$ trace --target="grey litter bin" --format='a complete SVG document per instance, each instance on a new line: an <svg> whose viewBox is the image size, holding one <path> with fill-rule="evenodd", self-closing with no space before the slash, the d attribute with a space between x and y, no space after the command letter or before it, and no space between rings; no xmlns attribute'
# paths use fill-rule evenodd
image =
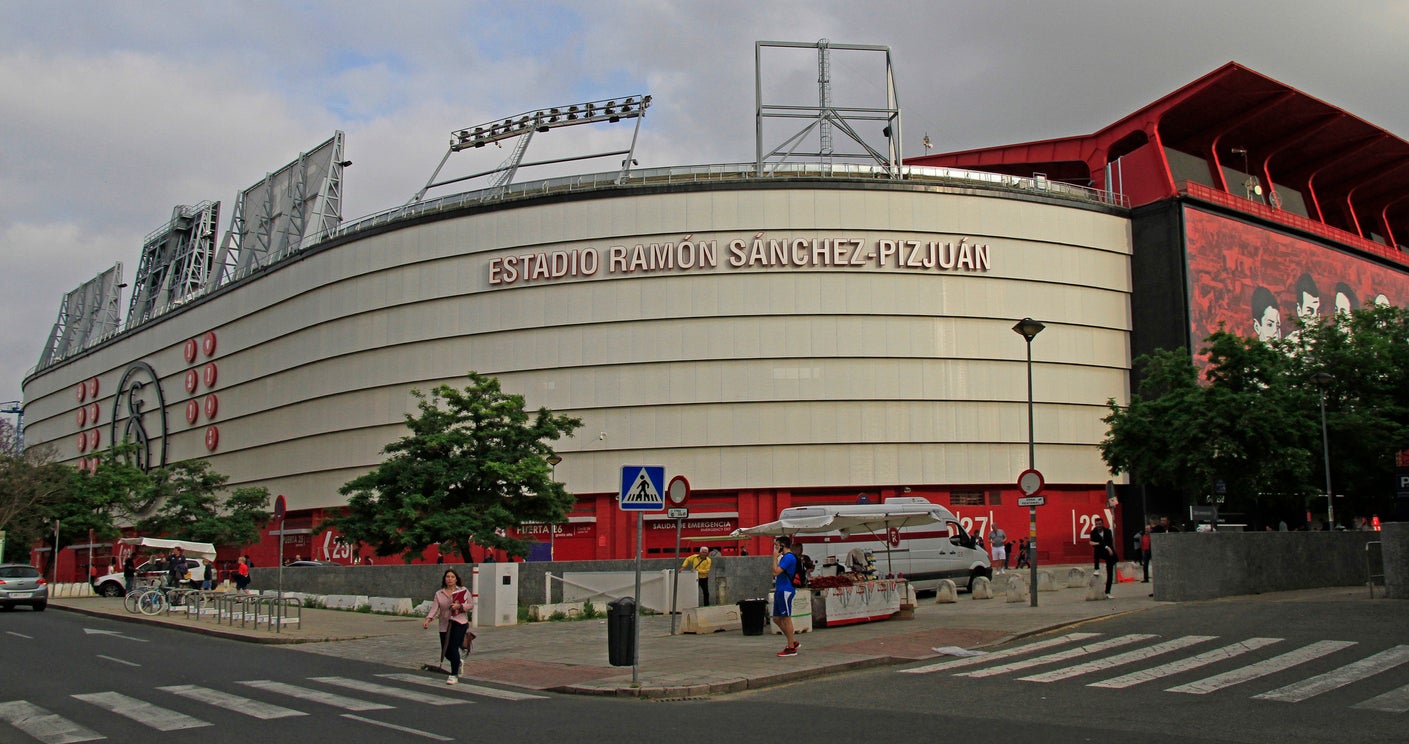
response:
<svg viewBox="0 0 1409 744"><path fill-rule="evenodd" d="M763 635L767 622L767 598L756 598L737 601L740 612L740 618L743 634L751 636Z"/></svg>
<svg viewBox="0 0 1409 744"><path fill-rule="evenodd" d="M621 597L607 603L607 620L609 663L614 666L632 666L635 661L635 643L636 604L632 597Z"/></svg>

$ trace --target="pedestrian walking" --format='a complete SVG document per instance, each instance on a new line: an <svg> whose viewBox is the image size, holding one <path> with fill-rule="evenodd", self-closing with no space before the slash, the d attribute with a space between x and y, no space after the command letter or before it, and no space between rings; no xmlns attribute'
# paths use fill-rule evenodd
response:
<svg viewBox="0 0 1409 744"><path fill-rule="evenodd" d="M1143 530L1139 537L1143 575L1142 583L1149 583L1149 570L1151 559L1151 526L1147 524Z"/></svg>
<svg viewBox="0 0 1409 744"><path fill-rule="evenodd" d="M774 565L773 570L775 585L773 601L773 621L785 637L786 647L776 655L780 657L797 656L801 645L794 639L794 632L792 602L796 592L793 582L793 576L800 568L797 557L791 551L791 539L787 536L780 536L774 541Z"/></svg>
<svg viewBox="0 0 1409 744"><path fill-rule="evenodd" d="M682 564L682 572L696 571L697 575L697 581L700 591L700 606L710 606L710 600L708 578L713 560L708 547L702 545L696 554L689 555Z"/></svg>
<svg viewBox="0 0 1409 744"><path fill-rule="evenodd" d="M469 591L463 584L455 569L447 569L443 575L442 586L433 596L433 605L423 624L423 629L428 628L432 619L439 619L439 632L442 648L441 656L449 661L450 669L446 684L452 685L457 684L461 668L461 649L469 627L469 612L473 609L474 603Z"/></svg>
<svg viewBox="0 0 1409 744"><path fill-rule="evenodd" d="M237 591L248 594L248 586L250 582L250 565L246 556L239 556L233 579L236 587Z"/></svg>
<svg viewBox="0 0 1409 744"><path fill-rule="evenodd" d="M1103 518L1098 516L1094 520L1094 526L1090 534L1090 543L1093 547L1093 558L1097 566L1095 574L1099 576L1099 565L1104 560L1106 567L1105 596L1111 599L1111 588L1117 560L1113 533L1104 523Z"/></svg>

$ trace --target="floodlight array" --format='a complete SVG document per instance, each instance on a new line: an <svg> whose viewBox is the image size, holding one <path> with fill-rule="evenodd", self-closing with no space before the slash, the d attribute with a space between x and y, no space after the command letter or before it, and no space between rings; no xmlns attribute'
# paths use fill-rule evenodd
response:
<svg viewBox="0 0 1409 744"><path fill-rule="evenodd" d="M651 104L653 98L649 95L601 100L537 110L483 124L457 130L451 133L450 150L454 151L482 147L487 144L525 134L531 131L545 132L553 128L606 121L614 123L626 118L640 117Z"/></svg>

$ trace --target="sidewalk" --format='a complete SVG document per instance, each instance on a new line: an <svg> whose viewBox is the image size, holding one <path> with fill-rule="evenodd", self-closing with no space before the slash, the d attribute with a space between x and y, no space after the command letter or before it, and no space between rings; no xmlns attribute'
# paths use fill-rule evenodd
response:
<svg viewBox="0 0 1409 744"><path fill-rule="evenodd" d="M784 645L780 635L745 636L736 630L704 635L671 635L669 616L641 617L638 674L633 686L632 668L609 665L606 619L477 628L478 638L462 672L461 679L565 693L676 698L736 692L849 670L938 657L934 647L979 648L1082 621L1155 607L1148 583L1116 584L1111 601L1087 601L1084 587L1040 592L1036 609L1027 602L1009 603L1002 596L978 601L965 594L952 604L936 604L933 598L921 598L912 619L898 619L832 628L821 628L799 635L801 654L783 659L774 655ZM129 621L155 624L247 642L296 644L289 648L413 669L439 664L439 641L434 629L422 630L420 618L303 608L301 626L279 632L216 624L213 619L190 620L183 616L151 617L126 613L121 598L51 598L52 608ZM1065 567L1051 567L1058 576L1065 576Z"/></svg>

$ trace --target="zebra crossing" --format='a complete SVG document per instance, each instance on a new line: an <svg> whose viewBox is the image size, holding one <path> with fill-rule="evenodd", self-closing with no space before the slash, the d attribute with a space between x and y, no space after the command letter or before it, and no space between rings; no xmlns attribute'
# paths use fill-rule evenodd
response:
<svg viewBox="0 0 1409 744"><path fill-rule="evenodd" d="M1216 635L1188 635L1165 639L1153 634L1134 633L1107 638L1098 633L1070 633L985 654L959 657L899 670L903 674L952 673L954 677L983 678L1011 675L1019 682L1048 683L1099 676L1104 678L1084 683L1088 688L1127 689L1222 664L1243 662L1239 657L1259 651L1256 660L1205 677L1163 688L1164 692L1205 696L1293 669L1323 657L1355 654L1356 641L1322 640L1298 646L1284 638L1252 637L1205 650L1207 646L1220 640ZM1249 695L1250 699L1290 703L1297 703L1348 686L1409 663L1409 645L1396 645L1281 687ZM1353 704L1354 709L1399 713L1409 712L1409 684ZM1151 662L1155 665L1107 677L1102 674ZM1167 660L1178 652L1194 653L1182 658ZM1036 667L1049 667L1066 662L1074 662L1037 672Z"/></svg>
<svg viewBox="0 0 1409 744"><path fill-rule="evenodd" d="M468 684L448 686L438 677L401 673L375 674L376 679L329 676L310 677L289 682L264 679L234 681L228 689L187 684L154 687L153 691L161 694L160 703L126 693L103 691L74 694L69 697L90 706L96 715L73 721L29 700L0 701L0 741L11 741L10 729L44 744L71 744L108 739L99 729L114 714L164 733L241 722L250 718L267 721L318 714L332 707L344 718L379 727L415 733L425 738L441 738L429 732L411 730L357 714L389 710L407 703L432 706L461 706L475 703L477 697L514 702L544 699L548 696ZM192 701L197 714L171 708L172 696ZM437 694L418 688L437 687Z"/></svg>

